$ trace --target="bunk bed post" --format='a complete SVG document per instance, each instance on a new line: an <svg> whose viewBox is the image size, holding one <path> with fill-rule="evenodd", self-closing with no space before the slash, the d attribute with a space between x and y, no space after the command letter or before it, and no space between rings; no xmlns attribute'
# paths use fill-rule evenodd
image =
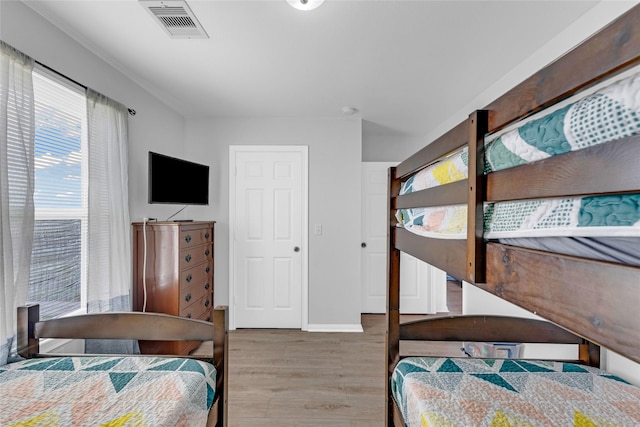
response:
<svg viewBox="0 0 640 427"><path fill-rule="evenodd" d="M601 347L598 345L586 340L587 352L586 358L587 360L586 364L590 366L596 367L600 368L600 353Z"/></svg>
<svg viewBox="0 0 640 427"><path fill-rule="evenodd" d="M25 359L29 359L39 352L39 340L35 338L35 325L39 320L39 304L32 304L30 305L17 307L17 326L18 330L17 337L17 350L19 355Z"/></svg>
<svg viewBox="0 0 640 427"><path fill-rule="evenodd" d="M218 411L218 423L222 427L226 427L228 423L228 370L229 361L228 356L229 347L228 342L229 311L227 306L216 306L214 310L214 352L213 354L214 364L218 373L216 393L220 395Z"/></svg>
<svg viewBox="0 0 640 427"><path fill-rule="evenodd" d="M387 291L387 303L386 320L387 324L386 333L386 375L385 394L387 417L385 417L385 426L394 426L393 417L392 402L390 398L390 381L395 366L399 359L399 320L400 284L400 251L395 248L395 229L396 223L394 205L393 200L399 195L400 189L400 182L396 176L396 167L390 167L388 173L388 204L387 208L388 216L387 243L388 258L387 269L388 284Z"/></svg>
<svg viewBox="0 0 640 427"><path fill-rule="evenodd" d="M484 110L478 110L469 115L468 164L468 195L467 248L466 280L472 283L480 283L485 281L485 253L483 239L483 204L486 198L484 169L484 138L488 128L488 112Z"/></svg>

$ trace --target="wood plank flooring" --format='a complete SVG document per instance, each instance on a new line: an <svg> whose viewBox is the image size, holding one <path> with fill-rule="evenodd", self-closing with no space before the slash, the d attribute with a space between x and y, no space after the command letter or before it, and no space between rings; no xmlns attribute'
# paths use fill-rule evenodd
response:
<svg viewBox="0 0 640 427"><path fill-rule="evenodd" d="M230 427L251 426L375 427L384 425L385 409L384 385L385 379L385 315L362 315L363 333L313 333L291 330L238 330L230 332L229 345L229 379L228 408ZM459 284L450 284L448 295L449 314L460 313L461 303Z"/></svg>

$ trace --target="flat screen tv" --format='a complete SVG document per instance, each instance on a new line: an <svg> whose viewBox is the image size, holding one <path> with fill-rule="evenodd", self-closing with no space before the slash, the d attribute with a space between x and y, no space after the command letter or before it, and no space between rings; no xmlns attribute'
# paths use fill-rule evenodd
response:
<svg viewBox="0 0 640 427"><path fill-rule="evenodd" d="M209 166L196 163L156 153L149 151L149 162L148 166L149 178L149 203L197 205L208 205L209 199Z"/></svg>

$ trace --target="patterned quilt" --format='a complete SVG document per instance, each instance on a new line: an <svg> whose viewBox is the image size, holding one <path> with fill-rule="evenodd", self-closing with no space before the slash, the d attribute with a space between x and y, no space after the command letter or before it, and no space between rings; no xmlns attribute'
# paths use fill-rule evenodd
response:
<svg viewBox="0 0 640 427"><path fill-rule="evenodd" d="M0 366L0 426L204 426L214 397L216 373L214 365L190 359L155 357L95 357L91 356L32 359Z"/></svg>
<svg viewBox="0 0 640 427"><path fill-rule="evenodd" d="M633 135L640 134L640 72L614 83L575 102L485 142L485 174ZM537 200L531 201L498 203L485 206L485 238L564 236L588 237L607 236L640 236L640 194L629 195ZM398 210L396 216L405 228L415 233L431 237L466 238L466 206L455 206ZM468 151L464 149L423 170L402 184L401 195L467 178Z"/></svg>
<svg viewBox="0 0 640 427"><path fill-rule="evenodd" d="M570 363L505 359L437 358L410 357L402 360L395 369L392 379L392 393L408 427L418 426L425 427L519 426L523 427L540 426L640 426L640 389L617 377L595 368Z"/></svg>
<svg viewBox="0 0 640 427"><path fill-rule="evenodd" d="M619 81L562 108L518 127L485 144L485 167L487 172L500 170L615 140L640 133L640 72Z"/></svg>
<svg viewBox="0 0 640 427"><path fill-rule="evenodd" d="M402 209L396 212L397 220L407 229L422 236L442 238L461 239L466 238L467 211L467 205L455 205L449 206L424 208ZM466 147L464 150L453 154L434 164L424 169L404 182L401 187L400 194L405 194L449 183L466 179L468 175L468 153Z"/></svg>

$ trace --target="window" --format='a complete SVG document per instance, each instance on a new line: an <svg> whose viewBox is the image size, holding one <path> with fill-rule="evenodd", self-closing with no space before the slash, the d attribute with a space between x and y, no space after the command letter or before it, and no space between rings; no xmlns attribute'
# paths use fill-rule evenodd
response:
<svg viewBox="0 0 640 427"><path fill-rule="evenodd" d="M87 175L87 122L86 99L83 89L43 69L38 69L33 72L35 113L35 157L34 161L35 179L34 197L35 213L35 226L28 298L28 303L40 303L40 319L54 318L86 309L86 291Z"/></svg>

